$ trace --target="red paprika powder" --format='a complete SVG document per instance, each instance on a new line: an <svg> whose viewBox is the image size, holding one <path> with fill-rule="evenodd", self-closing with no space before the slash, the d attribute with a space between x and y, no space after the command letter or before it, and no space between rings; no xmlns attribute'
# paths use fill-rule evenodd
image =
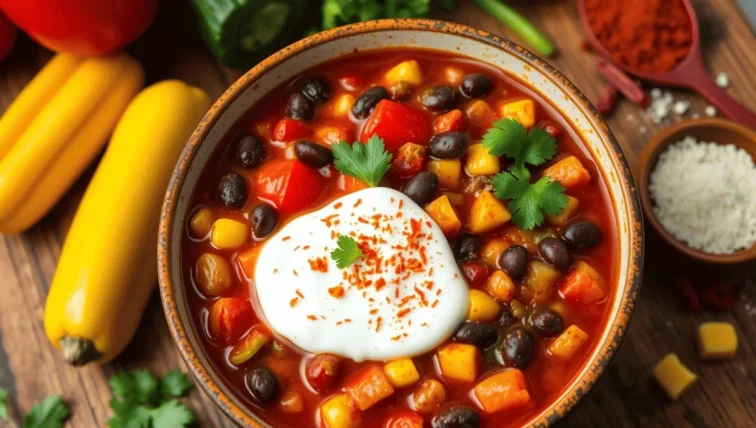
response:
<svg viewBox="0 0 756 428"><path fill-rule="evenodd" d="M671 70L687 55L692 43L692 27L683 4L678 0L585 0L585 9L589 25L598 40L616 62L637 71L648 73L661 73Z"/></svg>

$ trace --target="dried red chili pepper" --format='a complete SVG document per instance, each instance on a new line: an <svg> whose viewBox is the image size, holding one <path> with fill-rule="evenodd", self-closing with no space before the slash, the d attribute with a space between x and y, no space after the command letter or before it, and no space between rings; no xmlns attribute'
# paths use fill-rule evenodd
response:
<svg viewBox="0 0 756 428"><path fill-rule="evenodd" d="M685 310L696 312L701 310L701 302L698 294L689 278L682 276L673 279L671 282L671 288L678 298L681 304Z"/></svg>
<svg viewBox="0 0 756 428"><path fill-rule="evenodd" d="M619 93L618 89L612 85L609 85L602 94L597 103L596 102L596 107L599 113L603 116L608 116L614 109L618 101Z"/></svg>

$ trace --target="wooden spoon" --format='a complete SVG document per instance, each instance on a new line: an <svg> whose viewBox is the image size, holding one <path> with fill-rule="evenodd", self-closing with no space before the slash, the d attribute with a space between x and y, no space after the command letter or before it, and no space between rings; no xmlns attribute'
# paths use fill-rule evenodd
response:
<svg viewBox="0 0 756 428"><path fill-rule="evenodd" d="M588 40L595 51L628 73L645 80L664 85L684 87L694 90L706 98L724 114L752 129L756 129L756 115L733 98L723 89L719 87L707 73L702 60L700 45L700 34L698 22L695 12L690 0L680 0L684 6L691 24L693 40L688 54L676 67L669 71L657 74L640 72L614 62L609 53L598 41L589 25L585 9L585 0L579 0L578 5L581 22L585 30Z"/></svg>

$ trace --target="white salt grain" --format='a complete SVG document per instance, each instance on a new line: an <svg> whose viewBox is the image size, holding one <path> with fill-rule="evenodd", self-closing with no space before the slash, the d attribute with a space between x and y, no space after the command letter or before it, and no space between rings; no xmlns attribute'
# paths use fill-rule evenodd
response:
<svg viewBox="0 0 756 428"><path fill-rule="evenodd" d="M689 101L679 100L674 103L674 107L673 108L674 112L678 115L684 115L689 109L691 104Z"/></svg>
<svg viewBox="0 0 756 428"><path fill-rule="evenodd" d="M709 117L713 117L717 115L717 109L713 106L710 105L705 108L704 113Z"/></svg>
<svg viewBox="0 0 756 428"><path fill-rule="evenodd" d="M721 72L716 76L715 81L716 85L722 88L728 88L730 84L730 79L728 74L723 72Z"/></svg>
<svg viewBox="0 0 756 428"><path fill-rule="evenodd" d="M649 189L655 204L654 211L666 230L693 248L714 254L727 254L751 246L756 240L756 167L751 156L745 151L730 144L699 142L691 136L671 145L660 157L651 175Z"/></svg>

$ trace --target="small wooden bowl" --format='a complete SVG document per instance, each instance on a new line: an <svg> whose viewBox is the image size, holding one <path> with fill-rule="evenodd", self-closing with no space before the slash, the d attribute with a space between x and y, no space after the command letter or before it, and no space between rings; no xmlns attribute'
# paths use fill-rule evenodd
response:
<svg viewBox="0 0 756 428"><path fill-rule="evenodd" d="M732 144L747 151L756 160L756 133L742 125L728 120L717 118L705 118L679 122L665 129L655 136L644 148L640 156L639 167L639 196L646 220L654 227L661 237L673 247L690 258L707 263L723 265L741 263L756 259L756 243L749 248L724 255L713 254L692 248L666 230L654 211L649 188L651 174L660 156L667 148L671 144L681 141L687 136L691 136L700 141L713 142L720 144Z"/></svg>

